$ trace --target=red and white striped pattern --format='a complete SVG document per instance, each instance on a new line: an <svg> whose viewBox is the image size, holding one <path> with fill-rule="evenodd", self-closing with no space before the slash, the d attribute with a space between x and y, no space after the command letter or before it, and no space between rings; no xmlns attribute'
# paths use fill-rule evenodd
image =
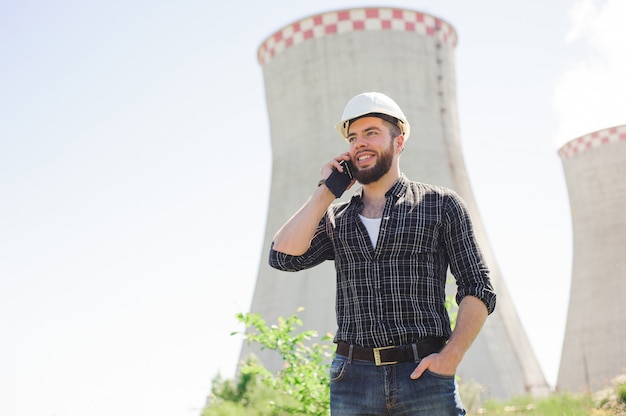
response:
<svg viewBox="0 0 626 416"><path fill-rule="evenodd" d="M561 147L558 153L562 160L566 160L589 149L596 148L604 144L622 141L626 142L626 125L622 125L594 132L583 136L573 140Z"/></svg>
<svg viewBox="0 0 626 416"><path fill-rule="evenodd" d="M265 65L275 56L290 47L308 40L325 36L357 31L366 31L387 30L413 32L428 36L437 36L445 43L455 47L457 40L456 32L453 27L441 19L419 12L393 8L360 8L330 12L303 19L282 29L271 36L258 48L258 59L261 65Z"/></svg>

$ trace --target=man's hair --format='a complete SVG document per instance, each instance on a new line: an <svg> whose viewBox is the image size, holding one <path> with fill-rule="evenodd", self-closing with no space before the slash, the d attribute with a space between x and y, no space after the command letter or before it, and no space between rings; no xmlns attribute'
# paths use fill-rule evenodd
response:
<svg viewBox="0 0 626 416"><path fill-rule="evenodd" d="M401 134L402 132L399 126L398 127L399 120L392 116L386 114L380 113L369 113L362 115L353 119L348 122L351 124L355 121L361 118L368 117L376 117L382 119L385 125L388 127L391 137L394 138Z"/></svg>
<svg viewBox="0 0 626 416"><path fill-rule="evenodd" d="M383 119L384 124L387 125L390 134L392 138L394 138L401 134L401 130L397 123L393 123L385 119Z"/></svg>

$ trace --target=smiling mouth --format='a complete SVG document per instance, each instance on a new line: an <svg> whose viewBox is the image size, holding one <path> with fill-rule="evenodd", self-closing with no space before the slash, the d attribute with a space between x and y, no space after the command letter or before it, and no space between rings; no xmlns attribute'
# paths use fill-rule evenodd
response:
<svg viewBox="0 0 626 416"><path fill-rule="evenodd" d="M376 155L372 154L369 153L367 154L358 155L355 159L359 166L366 166L370 163L369 162L374 160L375 156Z"/></svg>

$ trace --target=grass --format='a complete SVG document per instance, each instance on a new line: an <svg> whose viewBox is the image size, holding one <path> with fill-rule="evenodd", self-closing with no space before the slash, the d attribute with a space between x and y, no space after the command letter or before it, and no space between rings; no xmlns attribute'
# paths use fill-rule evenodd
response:
<svg viewBox="0 0 626 416"><path fill-rule="evenodd" d="M565 393L561 394L553 393L546 397L538 398L527 396L514 398L506 402L502 402L494 400L488 400L484 403L469 407L468 416L475 415L504 416L626 416L626 373L614 378L610 387L592 394L571 394Z"/></svg>
<svg viewBox="0 0 626 416"><path fill-rule="evenodd" d="M470 414L483 415L491 415L496 416L500 415L513 416L523 415L544 416L550 415L567 416L595 415L599 416L602 413L593 413L596 409L595 403L590 395L553 394L544 398L521 397L512 399L505 403L494 401L488 401L480 408Z"/></svg>

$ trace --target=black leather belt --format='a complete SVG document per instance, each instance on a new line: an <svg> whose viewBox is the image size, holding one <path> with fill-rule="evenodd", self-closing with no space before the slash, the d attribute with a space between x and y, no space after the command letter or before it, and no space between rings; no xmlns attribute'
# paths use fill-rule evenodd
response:
<svg viewBox="0 0 626 416"><path fill-rule="evenodd" d="M436 337L430 337L416 343L400 346L390 346L375 348L367 348L354 345L352 351L352 359L370 361L375 362L377 366L383 365L394 364L407 361L416 361L415 352L418 358L422 358L433 353L438 352L442 349L446 342L446 338ZM343 342L339 342L335 353L348 357L350 352L350 344Z"/></svg>

